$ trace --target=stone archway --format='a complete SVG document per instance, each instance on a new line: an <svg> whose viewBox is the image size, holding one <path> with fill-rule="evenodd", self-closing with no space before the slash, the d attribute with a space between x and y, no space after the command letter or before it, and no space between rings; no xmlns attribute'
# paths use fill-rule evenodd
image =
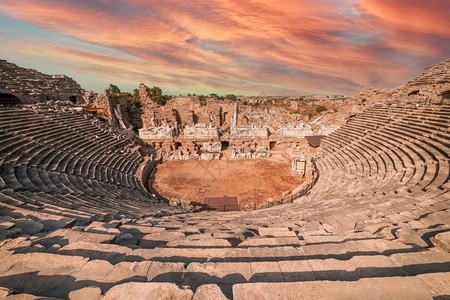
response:
<svg viewBox="0 0 450 300"><path fill-rule="evenodd" d="M9 93L0 91L0 106L8 106L17 105L21 103L21 100L17 97Z"/></svg>

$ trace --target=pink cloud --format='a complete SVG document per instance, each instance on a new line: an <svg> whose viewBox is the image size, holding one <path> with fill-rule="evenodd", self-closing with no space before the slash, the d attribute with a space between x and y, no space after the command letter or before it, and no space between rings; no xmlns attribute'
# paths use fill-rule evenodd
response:
<svg viewBox="0 0 450 300"><path fill-rule="evenodd" d="M64 2L53 0L4 0L0 4L3 13L42 28L94 44L115 49L127 54L127 58L109 56L55 44L50 46L49 55L68 60L83 62L90 66L78 72L88 72L88 69L109 70L116 75L118 69L130 76L140 74L150 74L157 84L166 84L176 91L176 86L196 88L213 91L217 89L246 93L257 93L266 87L272 91L305 93L330 92L351 94L356 93L365 86L393 87L409 79L421 70L425 62L436 61L446 58L445 46L449 46L450 25L443 8L450 7L442 0L425 2L400 0L361 0L335 1L291 0L282 1L268 0L253 1L245 0L231 0L155 1L133 0L114 5L107 1L100 1L90 4L83 2Z"/></svg>
<svg viewBox="0 0 450 300"><path fill-rule="evenodd" d="M357 6L362 10L371 15L376 17L381 24L392 30L397 30L422 34L427 34L438 35L446 38L450 38L450 21L447 14L450 10L450 3L445 0L433 0L429 1L411 0L364 0Z"/></svg>

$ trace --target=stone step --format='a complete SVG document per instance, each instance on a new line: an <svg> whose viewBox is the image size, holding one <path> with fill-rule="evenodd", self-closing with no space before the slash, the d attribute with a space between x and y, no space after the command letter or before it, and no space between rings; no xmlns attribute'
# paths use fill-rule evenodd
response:
<svg viewBox="0 0 450 300"><path fill-rule="evenodd" d="M233 285L233 299L332 299L354 299L355 295L359 299L433 299L436 295L432 291L428 285L418 278L400 277L392 277L388 278L364 278L357 281L323 281L263 283L246 283Z"/></svg>
<svg viewBox="0 0 450 300"><path fill-rule="evenodd" d="M270 228L259 228L258 231L260 236L280 237L294 237L298 236L294 233L296 232L291 231L287 228L272 228L268 227Z"/></svg>

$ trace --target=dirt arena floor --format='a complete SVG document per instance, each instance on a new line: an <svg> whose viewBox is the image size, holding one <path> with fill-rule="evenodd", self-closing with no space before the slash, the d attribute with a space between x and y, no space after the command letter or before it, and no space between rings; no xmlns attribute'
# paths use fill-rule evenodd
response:
<svg viewBox="0 0 450 300"><path fill-rule="evenodd" d="M257 203L266 202L270 197L275 201L281 200L283 192L297 188L303 181L301 177L291 170L291 160L287 158L277 158L266 159L233 160L224 158L220 160L208 161L201 160L169 161L158 166L153 187L161 195L168 199L175 198L203 203L204 197L237 197L240 204Z"/></svg>

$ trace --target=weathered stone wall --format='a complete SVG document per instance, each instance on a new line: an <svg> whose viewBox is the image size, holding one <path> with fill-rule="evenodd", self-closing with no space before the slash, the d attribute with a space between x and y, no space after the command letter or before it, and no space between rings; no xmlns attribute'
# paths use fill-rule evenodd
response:
<svg viewBox="0 0 450 300"><path fill-rule="evenodd" d="M44 74L32 69L23 68L16 65L5 60L0 60L0 88L8 91L13 95L17 97L25 104L42 103L48 100L71 101L80 104L84 103L83 97L85 92L76 81L65 75L50 75Z"/></svg>
<svg viewBox="0 0 450 300"><path fill-rule="evenodd" d="M171 139L175 136L176 132L175 128L170 126L167 126L163 127L151 127L143 129L139 129L139 137L144 140L160 140Z"/></svg>
<svg viewBox="0 0 450 300"><path fill-rule="evenodd" d="M314 135L314 133L311 127L311 126L300 123L300 124L294 127L293 125L286 127L279 127L277 130L277 134L280 136L285 137L295 137L300 138L306 136Z"/></svg>
<svg viewBox="0 0 450 300"><path fill-rule="evenodd" d="M232 102L227 100L217 100L211 96L205 101L201 101L195 96L186 97L182 96L173 97L164 105L158 105L149 98L147 94L147 88L144 84L139 87L140 95L140 99L143 104L143 109L142 122L144 127L150 127L152 118L156 126L168 125L173 126L178 126L181 131L186 125L192 127L198 124L204 124L211 125L224 131L228 130L230 123L230 117L232 114Z"/></svg>
<svg viewBox="0 0 450 300"><path fill-rule="evenodd" d="M322 125L318 131L317 132L318 135L328 135L332 133L341 127L337 126L333 126L333 125L327 127L327 126Z"/></svg>
<svg viewBox="0 0 450 300"><path fill-rule="evenodd" d="M202 149L202 153L216 153L221 151L222 150L222 146L221 142L208 143L207 141L207 143L203 143L202 146L201 151Z"/></svg>
<svg viewBox="0 0 450 300"><path fill-rule="evenodd" d="M197 140L198 139L212 139L217 140L219 137L219 129L214 127L209 127L204 124L198 124L193 127L187 126L184 129L184 138Z"/></svg>
<svg viewBox="0 0 450 300"><path fill-rule="evenodd" d="M271 152L276 144L277 149L287 151L291 148L299 147L308 152L312 151L302 137L312 135L328 135L343 125L352 117L363 112L376 103L387 101L406 101L429 102L450 101L450 90L449 69L450 59L430 68L406 85L389 91L372 88L365 89L358 95L351 98L340 96L278 97L238 97L237 101L225 100L212 96L200 99L195 96L174 97L164 106L158 105L148 98L145 85L140 87L141 99L144 103L143 116L144 127L154 122L158 126L172 126L177 128L179 133L174 139L160 144L170 157L174 152L174 157L181 157L173 151L186 153L193 157L201 154L202 139L217 139L229 145L229 152L234 151L234 157L253 157L257 152L257 147L264 146ZM226 156L232 156L230 152Z"/></svg>
<svg viewBox="0 0 450 300"><path fill-rule="evenodd" d="M267 127L265 126L238 126L231 129L231 136L234 138L263 138L267 139L269 135L269 131Z"/></svg>
<svg viewBox="0 0 450 300"><path fill-rule="evenodd" d="M131 107L127 100L121 96L113 97L108 96L106 90L102 93L104 94L97 95L91 104L91 107L101 109L105 117L108 121L111 126L115 128L119 128L126 129L133 127L131 123L132 117L130 113Z"/></svg>

